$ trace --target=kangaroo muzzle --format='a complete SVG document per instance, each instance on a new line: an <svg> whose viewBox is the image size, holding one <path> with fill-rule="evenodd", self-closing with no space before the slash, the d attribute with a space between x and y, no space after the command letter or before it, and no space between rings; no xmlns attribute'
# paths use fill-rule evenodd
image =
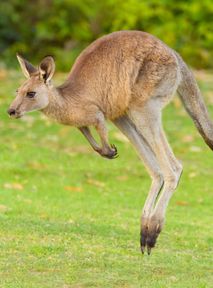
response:
<svg viewBox="0 0 213 288"><path fill-rule="evenodd" d="M8 112L9 116L15 116L16 114L16 110L12 108L9 108L7 112Z"/></svg>
<svg viewBox="0 0 213 288"><path fill-rule="evenodd" d="M9 108L7 112L8 112L9 116L12 118L19 118L23 116L23 113L20 113L17 109L11 108Z"/></svg>

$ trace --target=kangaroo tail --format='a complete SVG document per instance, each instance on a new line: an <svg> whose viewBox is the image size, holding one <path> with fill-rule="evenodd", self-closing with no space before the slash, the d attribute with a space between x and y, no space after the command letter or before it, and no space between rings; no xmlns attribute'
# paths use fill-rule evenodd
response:
<svg viewBox="0 0 213 288"><path fill-rule="evenodd" d="M213 123L210 118L206 107L200 91L195 79L192 73L187 66L180 56L180 55L176 54L180 66L181 74L181 81L178 87L177 91L183 103L186 110L191 117L195 124L199 132L205 141L208 146L213 150Z"/></svg>

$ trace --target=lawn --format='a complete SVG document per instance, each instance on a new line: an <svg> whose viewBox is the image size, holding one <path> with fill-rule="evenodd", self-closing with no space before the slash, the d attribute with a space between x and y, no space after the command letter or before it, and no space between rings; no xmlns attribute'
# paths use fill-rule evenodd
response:
<svg viewBox="0 0 213 288"><path fill-rule="evenodd" d="M184 170L180 184L171 201L167 211L167 220L163 231L151 255L141 255L139 245L139 222L141 210L149 189L150 179L134 150L126 140L113 125L109 123L110 141L118 147L119 158L112 160L104 159L94 153L82 135L74 128L57 124L47 119L38 111L18 120L12 120L7 116L6 111L15 94L19 84L24 80L20 71L8 71L0 70L0 172L0 287L6 288L77 288L96 287L103 288L122 287L126 288L179 287L212 287L213 279L213 232L212 212L213 202L213 154L203 141L177 98L164 110L164 125L169 139L177 157L183 162ZM212 75L200 71L196 75L213 119L213 92ZM54 79L59 83L65 76L59 73Z"/></svg>

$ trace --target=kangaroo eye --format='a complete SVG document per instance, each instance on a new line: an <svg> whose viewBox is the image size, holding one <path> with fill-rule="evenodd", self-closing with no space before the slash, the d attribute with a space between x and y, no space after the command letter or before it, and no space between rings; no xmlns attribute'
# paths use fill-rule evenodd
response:
<svg viewBox="0 0 213 288"><path fill-rule="evenodd" d="M37 92L29 91L31 92L27 92L26 96L29 98L34 98L34 97L36 93Z"/></svg>

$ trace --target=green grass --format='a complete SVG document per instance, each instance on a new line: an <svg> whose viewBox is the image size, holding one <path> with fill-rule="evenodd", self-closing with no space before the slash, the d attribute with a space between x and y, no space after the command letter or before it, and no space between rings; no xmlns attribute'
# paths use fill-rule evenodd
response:
<svg viewBox="0 0 213 288"><path fill-rule="evenodd" d="M0 287L9 288L51 288L71 288L98 287L102 288L123 287L129 288L172 287L212 287L213 279L213 263L212 259L213 231L212 219L213 155L201 138L177 99L166 108L164 115L164 123L167 134L176 155L184 163L184 172L178 189L174 195L168 208L166 225L151 256L142 256L139 247L139 222L141 210L149 189L150 179L132 147L110 123L109 125L110 141L118 147L120 158L111 161L101 158L93 152L86 141L77 130L51 122L38 112L33 113L20 120L11 120L5 113L22 78L21 73L2 71L0 75L1 79L0 100L0 250ZM200 85L208 104L211 115L213 116L211 75L200 76ZM57 75L57 81L65 76Z"/></svg>

